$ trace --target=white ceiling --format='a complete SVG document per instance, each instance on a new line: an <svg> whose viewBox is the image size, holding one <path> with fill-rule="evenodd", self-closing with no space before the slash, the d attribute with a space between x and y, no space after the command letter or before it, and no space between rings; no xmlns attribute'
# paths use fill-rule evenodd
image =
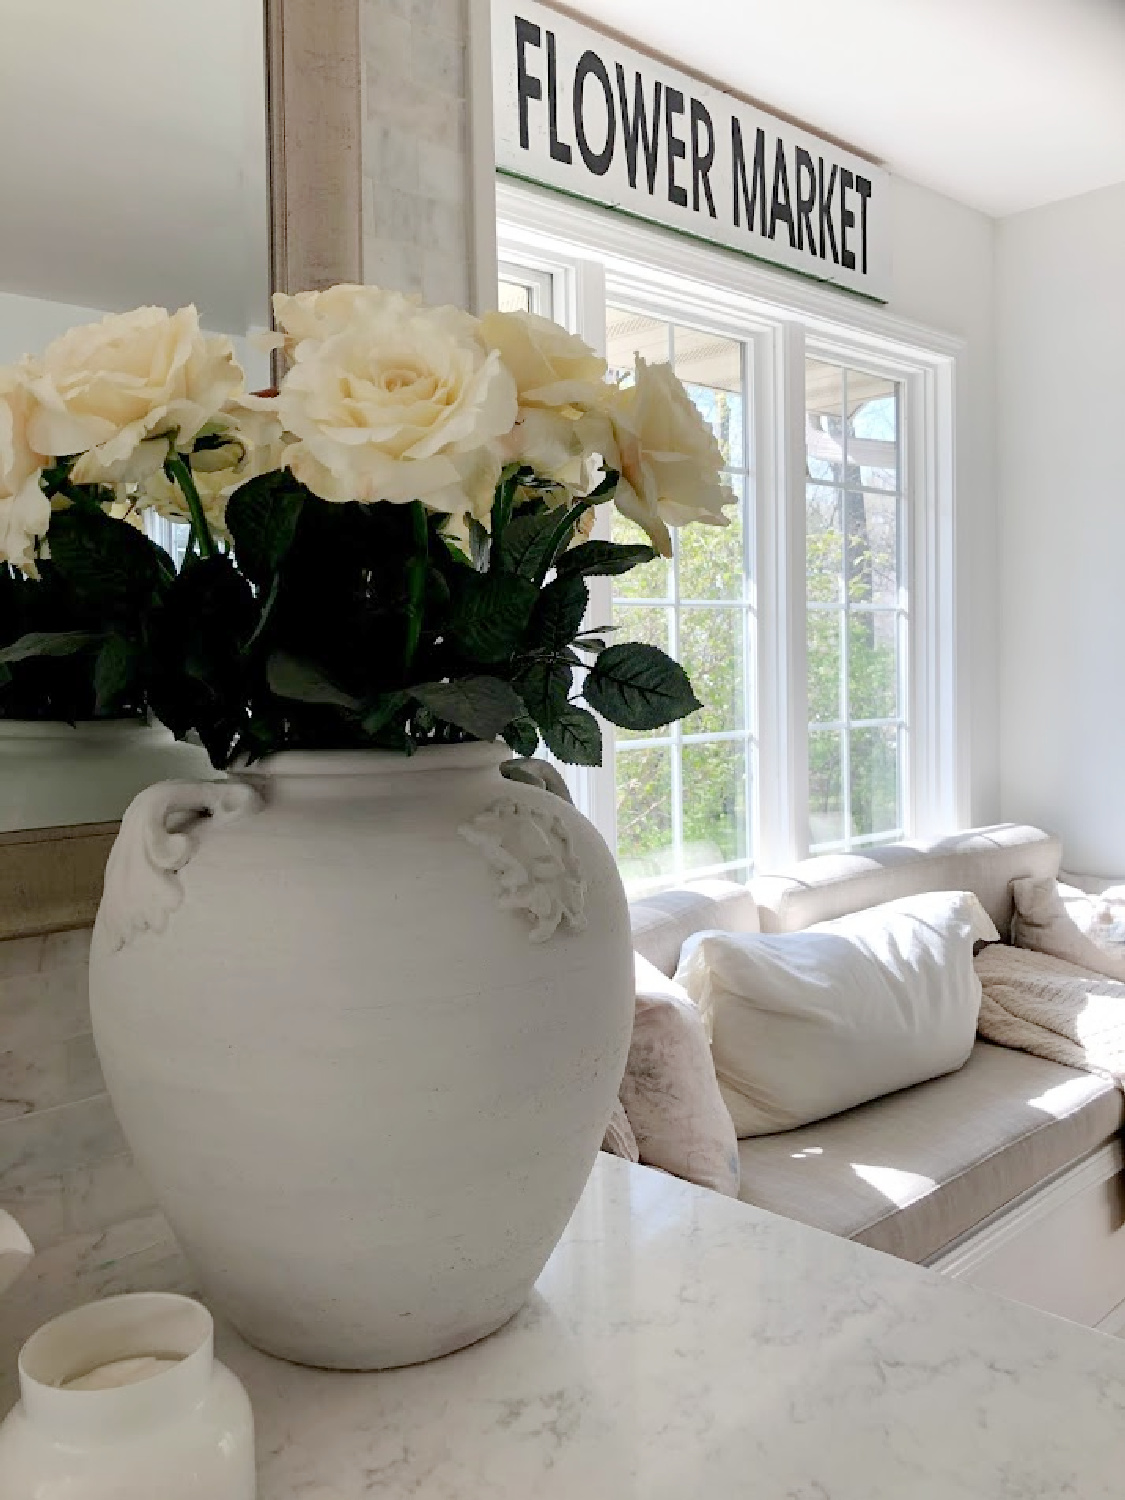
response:
<svg viewBox="0 0 1125 1500"><path fill-rule="evenodd" d="M0 0L0 291L117 311L146 302L175 306L195 301L207 326L235 333L265 320L268 269L262 0L20 0Z"/></svg>
<svg viewBox="0 0 1125 1500"><path fill-rule="evenodd" d="M997 217L1125 181L1125 0L690 0L562 0L565 7L695 72L883 161L890 170Z"/></svg>

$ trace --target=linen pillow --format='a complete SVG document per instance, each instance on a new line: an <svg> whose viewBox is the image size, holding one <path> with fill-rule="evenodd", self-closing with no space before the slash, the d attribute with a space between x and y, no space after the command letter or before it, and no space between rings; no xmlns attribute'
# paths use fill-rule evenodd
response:
<svg viewBox="0 0 1125 1500"><path fill-rule="evenodd" d="M636 1005L633 1036L619 1096L634 1133L640 1161L732 1197L738 1195L740 1174L737 1141L731 1118L719 1090L706 1031L698 1010L683 989L640 955L635 953Z"/></svg>
<svg viewBox="0 0 1125 1500"><path fill-rule="evenodd" d="M618 1097L604 1135L601 1151L624 1158L633 1163L639 1162L639 1152L635 1136L623 1106Z"/></svg>
<svg viewBox="0 0 1125 1500"><path fill-rule="evenodd" d="M981 984L973 968L974 942L999 940L995 927L972 893L931 892L910 896L796 932L772 935L702 932L687 940L676 977L713 1027L713 1056L720 1087L740 1138L785 1131L961 1067L972 1052L981 999Z"/></svg>
<svg viewBox="0 0 1125 1500"><path fill-rule="evenodd" d="M1011 882L1015 909L1012 926L1012 941L1015 946L1044 953L1120 981L1125 981L1125 887L1117 885L1096 896L1048 878L1026 878Z"/></svg>

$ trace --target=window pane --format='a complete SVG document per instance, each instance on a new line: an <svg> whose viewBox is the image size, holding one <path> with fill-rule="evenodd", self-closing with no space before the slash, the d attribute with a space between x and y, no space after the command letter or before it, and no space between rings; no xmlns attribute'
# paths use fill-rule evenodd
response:
<svg viewBox="0 0 1125 1500"><path fill-rule="evenodd" d="M615 642L639 641L656 646L665 651L670 651L670 610L662 607L637 606L623 604L614 610L614 624L617 628L614 637Z"/></svg>
<svg viewBox="0 0 1125 1500"><path fill-rule="evenodd" d="M806 553L811 845L844 847L902 836L900 745L905 743L905 675L909 593L901 528L902 506L898 460L902 383L865 371L809 359L806 370L806 437L809 475L834 482L806 484ZM888 727L861 729L857 726L880 720L898 720ZM818 727L838 723L839 731Z"/></svg>
<svg viewBox="0 0 1125 1500"><path fill-rule="evenodd" d="M811 723L840 721L844 716L841 700L841 623L844 615L834 610L809 610L807 617L807 659L809 719Z"/></svg>
<svg viewBox="0 0 1125 1500"><path fill-rule="evenodd" d="M747 859L746 833L747 781L745 744L740 742L722 742L714 744L686 745L683 750L683 852L685 868L697 868Z"/></svg>
<svg viewBox="0 0 1125 1500"><path fill-rule="evenodd" d="M843 562L842 491L825 486L809 484L806 488L806 550L807 596L811 602L837 602L842 592Z"/></svg>
<svg viewBox="0 0 1125 1500"><path fill-rule="evenodd" d="M896 717L898 710L898 616L893 612L870 611L849 614L848 628L848 717L853 721Z"/></svg>
<svg viewBox="0 0 1125 1500"><path fill-rule="evenodd" d="M816 731L809 734L809 801L810 843L814 845L843 841L845 835L842 760L842 734L838 731Z"/></svg>
<svg viewBox="0 0 1125 1500"><path fill-rule="evenodd" d="M626 375L631 379L637 354L642 355L649 364L667 363L669 359L669 325L665 322L613 306L606 306L606 355L611 377Z"/></svg>
<svg viewBox="0 0 1125 1500"><path fill-rule="evenodd" d="M532 292L530 287L522 283L507 279L501 278L499 282L499 310L503 312L532 312Z"/></svg>
<svg viewBox="0 0 1125 1500"><path fill-rule="evenodd" d="M670 653L672 611L668 608L640 606L622 604L614 609L613 625L617 628L609 639L615 644L638 641L655 646L664 651ZM619 742L637 738L649 738L664 733L663 730L639 732L616 727L614 733Z"/></svg>
<svg viewBox="0 0 1125 1500"><path fill-rule="evenodd" d="M808 476L815 480L843 481L843 372L839 367L808 359L806 366L806 447Z"/></svg>
<svg viewBox="0 0 1125 1500"><path fill-rule="evenodd" d="M693 609L685 606L680 617L679 659L690 677L696 696L705 706L682 722L685 733L720 732L745 727L743 625L742 611L731 608Z"/></svg>
<svg viewBox="0 0 1125 1500"><path fill-rule="evenodd" d="M891 490L898 488L897 432L898 428L898 387L895 382L859 371L849 371L847 378L848 415L846 449L846 460L851 478L857 469L859 481L864 487Z"/></svg>
<svg viewBox="0 0 1125 1500"><path fill-rule="evenodd" d="M671 597L671 564L669 559L658 557L651 562L613 579L613 590L615 597L637 599L663 599ZM624 544L650 545L650 539L641 528L615 510L612 522L612 541Z"/></svg>
<svg viewBox="0 0 1125 1500"><path fill-rule="evenodd" d="M641 750L620 749L616 757L617 805L617 851L623 879L638 880L671 872L674 867L672 805L672 748L668 746Z"/></svg>
<svg viewBox="0 0 1125 1500"><path fill-rule="evenodd" d="M852 604L897 605L899 593L898 560L898 499L894 496L850 491L847 495L849 599Z"/></svg>
<svg viewBox="0 0 1125 1500"><path fill-rule="evenodd" d="M739 499L739 505L730 507L725 512L731 523L725 527L694 525L676 529L675 538L678 560L680 597L686 600L720 599L741 600L743 596L743 501L745 481L741 476L732 476L728 480Z"/></svg>
<svg viewBox="0 0 1125 1500"><path fill-rule="evenodd" d="M850 793L852 834L855 838L897 833L901 827L899 800L899 731L893 727L852 731L850 743Z"/></svg>
<svg viewBox="0 0 1125 1500"><path fill-rule="evenodd" d="M719 441L725 463L736 468L744 466L742 372L741 343L717 335L678 326L673 331L675 372L684 383L692 400Z"/></svg>

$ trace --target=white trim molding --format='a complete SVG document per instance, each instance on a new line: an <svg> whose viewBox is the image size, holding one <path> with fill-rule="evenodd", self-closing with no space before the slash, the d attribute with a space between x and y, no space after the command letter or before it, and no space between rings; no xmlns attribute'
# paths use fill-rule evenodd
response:
<svg viewBox="0 0 1125 1500"><path fill-rule="evenodd" d="M929 1268L1111 1334L1125 1331L1125 1143L1117 1138L1005 1206L927 1262Z"/></svg>

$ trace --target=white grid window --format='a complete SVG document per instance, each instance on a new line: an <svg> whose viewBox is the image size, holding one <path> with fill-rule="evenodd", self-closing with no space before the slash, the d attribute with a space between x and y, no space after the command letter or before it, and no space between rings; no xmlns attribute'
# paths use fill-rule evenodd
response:
<svg viewBox="0 0 1125 1500"><path fill-rule="evenodd" d="M501 276L528 284L524 266L548 277L554 317L604 354L617 373L630 368L635 353L672 363L709 421L741 419L726 439L730 479L741 501L737 528L688 527L675 532L675 556L620 578L592 580L589 626L620 625L620 639L650 639L683 661L707 710L666 731L642 736L606 731L604 766L566 772L578 804L615 848L631 887L673 885L687 876L781 869L807 854L939 834L969 821L967 764L956 729L968 706L956 576L954 454L955 374L962 343L840 295L579 203L499 182ZM740 385L690 367L691 338L737 347ZM618 518L614 536L638 537ZM705 774L721 760L723 775Z"/></svg>
<svg viewBox="0 0 1125 1500"><path fill-rule="evenodd" d="M743 341L612 305L606 308L606 347L611 376L628 381L638 353L650 363L669 362L722 447L728 481L740 501L727 528L695 526L673 531L673 555L614 580L614 624L623 640L641 640L660 647L683 664L704 707L687 719L655 733L615 732L617 857L626 881L635 889L668 884L690 875L721 873L736 880L750 878L754 851L753 798L756 752L753 725L752 529L748 350ZM616 540L644 540L630 522L617 515L613 531Z"/></svg>
<svg viewBox="0 0 1125 1500"><path fill-rule="evenodd" d="M812 852L849 849L893 841L903 836L904 824L909 651L902 443L903 383L880 374L814 358L806 359L806 549L809 845Z"/></svg>
<svg viewBox="0 0 1125 1500"><path fill-rule="evenodd" d="M499 267L498 294L498 308L504 312L526 312L549 318L554 318L554 289L552 273L528 266L503 261Z"/></svg>

